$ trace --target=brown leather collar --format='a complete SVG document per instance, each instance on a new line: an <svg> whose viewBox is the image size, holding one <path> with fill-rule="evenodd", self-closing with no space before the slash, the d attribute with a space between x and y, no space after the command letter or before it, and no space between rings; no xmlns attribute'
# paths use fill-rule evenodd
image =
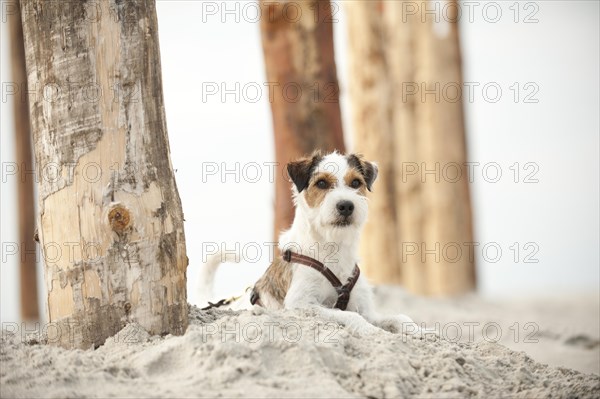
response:
<svg viewBox="0 0 600 399"><path fill-rule="evenodd" d="M332 271L319 261L313 258L303 255L295 253L290 250L286 250L282 256L286 262L297 263L313 268L322 274L332 285L338 294L338 298L334 307L342 310L346 310L350 296L350 294L360 275L360 270L357 264L355 265L353 273L347 280L346 284L342 284Z"/></svg>

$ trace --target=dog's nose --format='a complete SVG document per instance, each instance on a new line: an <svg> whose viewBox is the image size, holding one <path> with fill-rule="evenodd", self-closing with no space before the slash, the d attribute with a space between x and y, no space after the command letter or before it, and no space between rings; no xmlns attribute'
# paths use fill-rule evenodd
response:
<svg viewBox="0 0 600 399"><path fill-rule="evenodd" d="M343 216L350 216L353 212L354 208L354 204L350 201L339 201L336 206L339 213Z"/></svg>

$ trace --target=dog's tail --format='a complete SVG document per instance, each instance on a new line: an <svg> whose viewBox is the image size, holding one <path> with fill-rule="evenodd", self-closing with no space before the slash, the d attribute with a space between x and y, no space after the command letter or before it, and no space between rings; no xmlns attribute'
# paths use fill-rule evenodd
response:
<svg viewBox="0 0 600 399"><path fill-rule="evenodd" d="M208 305L213 306L211 301L214 300L214 281L217 270L222 263L240 263L243 259L236 253L218 252L208 256L205 263L201 267L199 275L198 287L199 299L199 305L204 306ZM218 302L229 301L229 299L220 301Z"/></svg>

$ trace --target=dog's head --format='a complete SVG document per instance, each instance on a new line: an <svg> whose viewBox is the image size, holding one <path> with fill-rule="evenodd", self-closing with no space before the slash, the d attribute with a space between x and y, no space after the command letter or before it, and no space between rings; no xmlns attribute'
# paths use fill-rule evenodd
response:
<svg viewBox="0 0 600 399"><path fill-rule="evenodd" d="M375 163L366 161L359 155L354 154L344 155L335 152L325 155L316 152L311 156L287 164L288 173L294 185L293 189L296 206L301 207L311 226L321 229L343 230L348 229L359 229L366 221L368 208L366 194L370 191L379 171Z"/></svg>

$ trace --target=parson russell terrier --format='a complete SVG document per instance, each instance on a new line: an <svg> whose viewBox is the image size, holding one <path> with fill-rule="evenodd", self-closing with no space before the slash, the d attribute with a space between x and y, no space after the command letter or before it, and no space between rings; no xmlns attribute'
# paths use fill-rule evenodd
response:
<svg viewBox="0 0 600 399"><path fill-rule="evenodd" d="M296 210L291 228L280 235L279 246L282 256L274 260L264 274L248 292L238 300L239 304L233 308L260 306L270 309L281 309L310 308L323 318L337 322L360 334L367 334L379 331L378 327L393 332L417 332L420 328L406 315L382 316L375 312L371 288L358 267L358 247L361 230L367 219L368 207L367 191L371 190L378 173L376 164L365 160L359 155L353 154L345 155L335 152L325 155L316 152L312 155L288 164L287 171L293 183L292 191ZM222 261L237 261L219 254L208 259L201 272L201 296L211 295L215 271ZM216 304L211 304L209 308L231 302L223 300Z"/></svg>

